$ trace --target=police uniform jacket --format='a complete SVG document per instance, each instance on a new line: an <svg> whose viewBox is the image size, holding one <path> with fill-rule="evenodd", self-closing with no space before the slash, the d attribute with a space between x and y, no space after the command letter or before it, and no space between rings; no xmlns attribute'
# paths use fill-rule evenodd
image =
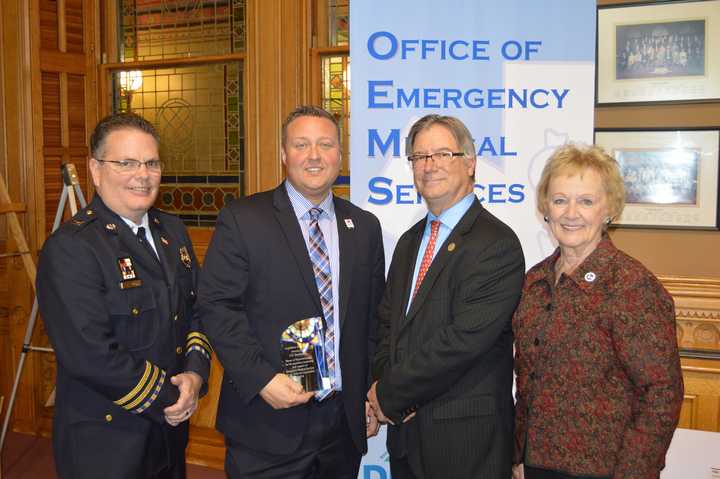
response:
<svg viewBox="0 0 720 479"><path fill-rule="evenodd" d="M60 227L45 243L40 254L37 284L39 307L57 357L57 392L54 425L54 444L56 465L60 478L99 477L99 470L105 479L150 477L157 470L183 461L188 429L187 421L175 428L166 424L162 410L178 401L179 392L169 379L182 371L194 371L207 381L212 350L193 317L198 266L186 229L178 218L155 209L148 210L149 224L158 256L153 255L148 244L142 245L123 220L107 208L98 195L89 205Z"/></svg>

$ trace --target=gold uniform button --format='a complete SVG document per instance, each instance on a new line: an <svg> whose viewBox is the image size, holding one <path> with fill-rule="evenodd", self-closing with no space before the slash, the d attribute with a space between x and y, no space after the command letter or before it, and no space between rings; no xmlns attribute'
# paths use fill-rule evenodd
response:
<svg viewBox="0 0 720 479"><path fill-rule="evenodd" d="M179 354L181 354L183 350L183 348L179 346L176 349L176 353Z"/></svg>
<svg viewBox="0 0 720 479"><path fill-rule="evenodd" d="M132 311L131 309L132 315L136 316L139 315L140 312L138 308L134 307L133 306Z"/></svg>
<svg viewBox="0 0 720 479"><path fill-rule="evenodd" d="M112 415L108 414L105 417L106 422L111 422L113 419Z"/></svg>

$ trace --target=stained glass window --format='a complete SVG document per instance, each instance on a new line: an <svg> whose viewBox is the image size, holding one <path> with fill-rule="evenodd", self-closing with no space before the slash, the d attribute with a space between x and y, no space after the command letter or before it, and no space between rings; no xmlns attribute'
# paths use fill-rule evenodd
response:
<svg viewBox="0 0 720 479"><path fill-rule="evenodd" d="M130 67L134 61L154 62L151 68L145 62L139 68L113 72L113 111L131 111L144 117L155 126L161 137L161 157L166 164L156 206L179 215L188 226L213 226L220 209L230 200L243 195L244 171L243 65L241 60L217 62L217 56L245 51L245 0L120 0L120 58ZM195 58L193 64L180 66L170 64L176 58ZM202 62L205 56L215 56L209 62Z"/></svg>
<svg viewBox="0 0 720 479"><path fill-rule="evenodd" d="M203 55L218 55L245 50L245 0L121 0L120 27L121 62L166 59Z"/></svg>
<svg viewBox="0 0 720 479"><path fill-rule="evenodd" d="M329 44L332 46L344 46L349 45L349 0L327 0L329 9Z"/></svg>
<svg viewBox="0 0 720 479"><path fill-rule="evenodd" d="M341 127L341 137L343 141L343 165L341 171L341 175L345 176L349 175L349 140L350 90L350 60L349 55L333 55L331 56L323 56L321 64L322 72L322 79L321 106L336 117Z"/></svg>

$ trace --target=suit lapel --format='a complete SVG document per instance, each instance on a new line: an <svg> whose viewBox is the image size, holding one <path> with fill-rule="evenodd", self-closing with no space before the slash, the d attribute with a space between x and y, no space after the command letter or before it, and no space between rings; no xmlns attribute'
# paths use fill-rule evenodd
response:
<svg viewBox="0 0 720 479"><path fill-rule="evenodd" d="M99 196L95 195L89 207L95 211L98 216L98 221L102 222L105 229L112 234L116 236L121 244L120 250L126 250L128 255L132 257L133 260L142 265L143 269L161 278L163 277L163 271L158 260L154 257L140 244L130 228L120 216L113 212L104 204Z"/></svg>
<svg viewBox="0 0 720 479"><path fill-rule="evenodd" d="M340 282L339 286L340 328L343 326L348 308L354 268L354 260L355 256L354 252L358 251L356 244L356 237L354 233L354 225L351 229L346 222L346 219L351 221L353 225L356 223L351 216L349 211L343 203L334 199L335 214L338 232L339 248Z"/></svg>
<svg viewBox="0 0 720 479"><path fill-rule="evenodd" d="M273 197L276 218L283 232L287 245L293 256L302 278L305 286L320 312L322 311L319 295L306 244L299 223L286 192L284 184L282 184L274 190Z"/></svg>
<svg viewBox="0 0 720 479"><path fill-rule="evenodd" d="M117 229L120 240L129 251L133 257L138 259L145 269L161 277L164 277L164 272L157 257L153 257L149 251L140 243L128 225L121 219L120 220Z"/></svg>
<svg viewBox="0 0 720 479"><path fill-rule="evenodd" d="M401 273L399 277L404 279L401 309L404 324L405 314L407 310L409 312L407 307L411 297L411 291L416 260L419 250L427 220L427 216L413 227L414 230L408 239L409 245L407 252L408 257L401 264L405 265L406 270Z"/></svg>
<svg viewBox="0 0 720 479"><path fill-rule="evenodd" d="M458 223L444 243L440 246L422 283L415 299L410 306L404 326L410 323L414 318L422 307L434 285L438 277L447 265L452 257L463 245L464 237L471 229L477 218L482 208L478 200L476 198L471 206ZM455 244L451 252L448 246L451 244Z"/></svg>
<svg viewBox="0 0 720 479"><path fill-rule="evenodd" d="M173 286L176 276L176 271L178 263L178 258L174 256L179 253L179 249L180 245L175 238L170 237L165 230L159 218L155 215L153 210L149 211L149 221L150 229L159 259L166 276L166 280L169 286Z"/></svg>

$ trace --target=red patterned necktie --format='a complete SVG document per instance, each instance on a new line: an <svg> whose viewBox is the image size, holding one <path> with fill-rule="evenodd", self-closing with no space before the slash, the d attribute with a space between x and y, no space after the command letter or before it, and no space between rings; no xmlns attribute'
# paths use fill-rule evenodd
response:
<svg viewBox="0 0 720 479"><path fill-rule="evenodd" d="M429 240L421 262L412 298L414 300L422 282L433 260L433 254L439 230L440 222L441 221L435 220L431 222L431 232Z"/></svg>

